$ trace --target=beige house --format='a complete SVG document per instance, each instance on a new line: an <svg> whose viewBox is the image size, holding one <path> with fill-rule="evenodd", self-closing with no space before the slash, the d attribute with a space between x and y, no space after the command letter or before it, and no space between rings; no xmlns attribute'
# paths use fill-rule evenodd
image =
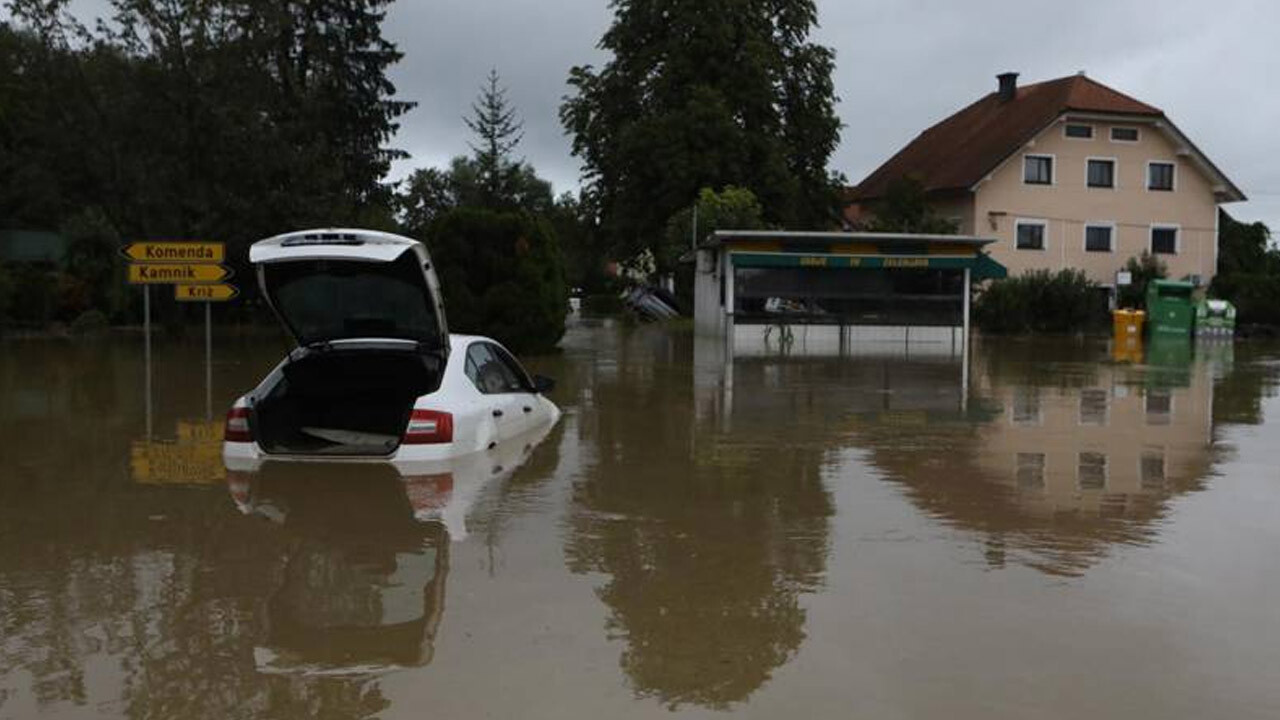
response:
<svg viewBox="0 0 1280 720"><path fill-rule="evenodd" d="M1094 281L1111 287L1125 261L1148 250L1166 263L1170 276L1208 282L1216 272L1218 204L1245 200L1243 193L1159 110L1079 74L1018 88L1016 72L999 75L997 90L928 129L848 192L847 219L854 225L867 218L895 180L909 176L921 182L935 212L958 223L960 234L990 236L998 240L986 250L1015 275L1033 269L1081 268Z"/></svg>

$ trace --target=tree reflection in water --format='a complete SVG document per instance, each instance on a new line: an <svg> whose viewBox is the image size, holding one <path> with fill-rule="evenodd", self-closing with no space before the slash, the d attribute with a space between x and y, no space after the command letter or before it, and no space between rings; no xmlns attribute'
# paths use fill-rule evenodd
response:
<svg viewBox="0 0 1280 720"><path fill-rule="evenodd" d="M582 408L583 442L594 449L589 468L574 487L567 554L574 572L599 572L608 576L597 592L612 614L607 628L626 644L620 661L637 694L656 697L673 708L689 703L720 709L747 698L795 653L805 635L801 594L817 587L824 573L832 502L821 478L824 449L803 431L778 436L779 424L766 417L742 417L731 438L715 431L714 422L698 423L690 400L688 366L664 363L666 357L688 352L687 337L641 333L617 350L616 366L592 385L591 401ZM803 410L805 398L777 399Z"/></svg>

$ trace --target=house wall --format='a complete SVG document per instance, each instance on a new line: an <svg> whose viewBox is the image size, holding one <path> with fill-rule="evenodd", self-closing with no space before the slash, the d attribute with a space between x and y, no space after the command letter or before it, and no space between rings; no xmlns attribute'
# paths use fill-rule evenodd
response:
<svg viewBox="0 0 1280 720"><path fill-rule="evenodd" d="M1093 122L1093 139L1066 138L1062 129L1066 121L1061 118L979 184L971 200L973 226L962 230L995 237L999 241L986 249L1014 275L1033 269L1081 268L1092 280L1109 286L1127 259L1149 249L1152 224L1179 226L1178 254L1158 256L1167 264L1170 278L1199 274L1207 284L1216 270L1216 203L1210 182L1187 157L1179 157L1172 142L1153 125L1136 125L1141 133L1138 142L1111 142L1109 123ZM1020 250L1015 247L1015 223L1020 219L1047 221L1048 225L1045 250ZM1023 157L1029 153L1054 156L1054 176L1052 185L1030 185L1023 183ZM1091 157L1115 159L1115 189L1086 187L1086 160ZM1176 166L1174 191L1148 191L1146 187L1148 161L1172 162ZM1112 252L1088 252L1084 250L1085 223L1114 224ZM940 204L939 213L955 212Z"/></svg>

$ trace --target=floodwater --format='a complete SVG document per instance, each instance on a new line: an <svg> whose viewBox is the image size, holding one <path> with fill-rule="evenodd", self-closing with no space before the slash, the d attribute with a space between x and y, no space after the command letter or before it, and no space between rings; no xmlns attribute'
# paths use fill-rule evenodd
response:
<svg viewBox="0 0 1280 720"><path fill-rule="evenodd" d="M226 471L219 460L220 421L208 422L201 345L159 342L148 414L140 339L0 343L0 718L628 718L680 716L919 718L1280 718L1280 345L1155 346L1142 353L1114 352L1105 342L989 340L975 342L967 369L948 349L814 358L777 346L735 354L683 331L595 322L574 326L560 356L530 360L530 368L559 380L553 396L566 412L557 426L446 472L407 476L379 465L269 466L250 474ZM283 355L283 341L218 338L210 399L215 417Z"/></svg>

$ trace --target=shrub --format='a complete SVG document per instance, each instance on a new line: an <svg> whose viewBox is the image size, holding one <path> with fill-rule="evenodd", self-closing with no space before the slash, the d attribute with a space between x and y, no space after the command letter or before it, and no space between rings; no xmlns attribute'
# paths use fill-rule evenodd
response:
<svg viewBox="0 0 1280 720"><path fill-rule="evenodd" d="M501 212L472 208L459 208L446 213L433 222L429 234L429 244L442 287L450 330L492 336L515 352L540 352L552 349L563 334L568 305L563 263L554 232L546 221L520 212Z"/></svg>
<svg viewBox="0 0 1280 720"><path fill-rule="evenodd" d="M127 287L122 276L122 264L119 253L120 238L113 225L100 208L92 207L81 211L62 224L60 231L69 243L64 261L64 272L73 282L65 282L61 294L65 295L73 288L79 297L62 299L59 313L71 318L86 308L96 308L107 314L113 313L121 304L120 299Z"/></svg>
<svg viewBox="0 0 1280 720"><path fill-rule="evenodd" d="M995 281L977 296L973 309L974 322L982 331L993 333L1058 332L1076 332L1103 327L1107 320L1106 295L1101 287L1090 280L1079 270L1070 269L1052 273L1046 270L1037 270L1015 277Z"/></svg>

